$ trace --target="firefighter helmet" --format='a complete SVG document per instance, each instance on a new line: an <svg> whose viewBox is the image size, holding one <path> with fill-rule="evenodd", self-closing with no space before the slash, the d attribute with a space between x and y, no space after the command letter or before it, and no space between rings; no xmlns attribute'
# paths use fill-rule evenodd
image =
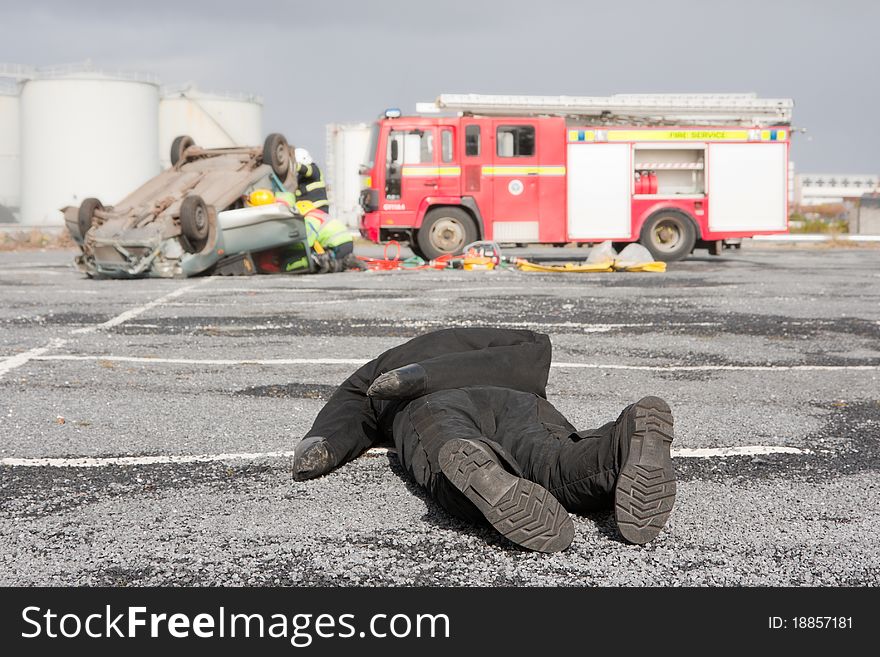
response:
<svg viewBox="0 0 880 657"><path fill-rule="evenodd" d="M294 149L294 155L295 161L299 164L305 165L309 165L313 163L313 159L308 151L304 148L298 148L300 147Z"/></svg>
<svg viewBox="0 0 880 657"><path fill-rule="evenodd" d="M249 194L248 199L248 204L252 206L257 206L271 204L275 202L275 195L270 190L259 188L261 189L256 189Z"/></svg>

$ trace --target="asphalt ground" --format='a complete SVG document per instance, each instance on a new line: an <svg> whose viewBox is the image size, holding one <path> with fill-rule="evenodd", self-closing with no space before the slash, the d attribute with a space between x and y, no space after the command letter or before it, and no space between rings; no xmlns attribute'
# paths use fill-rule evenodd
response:
<svg viewBox="0 0 880 657"><path fill-rule="evenodd" d="M880 579L880 249L774 248L746 243L743 250L671 264L667 273L547 274L506 271L382 272L176 280L92 281L73 270L69 251L3 253L0 264L0 585L878 585ZM667 398L676 417L677 504L665 531L646 547L628 546L618 538L610 512L574 517L577 537L569 550L552 556L522 551L485 527L471 526L448 516L405 478L393 451L375 450L319 480L292 481L290 453L331 392L360 362L429 329L456 326L511 326L548 332L555 348L548 398L581 429L613 420L625 405L649 393ZM549 251L583 258L585 250Z"/></svg>

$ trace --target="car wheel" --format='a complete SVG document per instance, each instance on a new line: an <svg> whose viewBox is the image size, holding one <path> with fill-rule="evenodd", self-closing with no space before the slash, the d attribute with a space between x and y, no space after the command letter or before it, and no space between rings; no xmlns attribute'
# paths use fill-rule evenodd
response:
<svg viewBox="0 0 880 657"><path fill-rule="evenodd" d="M194 139L187 135L182 135L175 138L172 143L170 151L170 157L171 165L175 166L181 161L186 162L184 155L187 148L195 145Z"/></svg>
<svg viewBox="0 0 880 657"><path fill-rule="evenodd" d="M96 198L86 198L82 202L78 211L77 222L81 238L85 238L86 234L93 224L94 220L95 211L104 209L102 203Z"/></svg>
<svg viewBox="0 0 880 657"><path fill-rule="evenodd" d="M207 243L210 231L210 213L204 201L200 196L193 195L185 197L180 208L180 216L181 232L193 250L189 252L196 253L202 250Z"/></svg>
<svg viewBox="0 0 880 657"><path fill-rule="evenodd" d="M290 148L284 136L279 133L272 133L265 139L263 150L263 163L269 165L275 174L281 181L285 180L290 169Z"/></svg>
<svg viewBox="0 0 880 657"><path fill-rule="evenodd" d="M648 219L641 230L640 243L649 250L656 260L667 262L671 262L683 259L693 250L696 238L694 226L688 217L680 213L672 211L661 211Z"/></svg>
<svg viewBox="0 0 880 657"><path fill-rule="evenodd" d="M417 245L424 258L428 260L434 259L442 255L460 253L464 247L477 240L477 232L476 227L470 215L463 209L452 207L434 208L428 212L416 237Z"/></svg>

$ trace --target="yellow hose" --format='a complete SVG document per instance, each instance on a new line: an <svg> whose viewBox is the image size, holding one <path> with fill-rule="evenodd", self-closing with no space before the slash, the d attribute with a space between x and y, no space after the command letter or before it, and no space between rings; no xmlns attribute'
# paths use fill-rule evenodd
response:
<svg viewBox="0 0 880 657"><path fill-rule="evenodd" d="M541 272L584 273L618 271L641 272L654 272L661 273L666 271L666 263L659 261L632 264L624 263L618 263L612 260L586 264L566 263L559 265L542 265L517 258L516 266L522 271Z"/></svg>
<svg viewBox="0 0 880 657"><path fill-rule="evenodd" d="M562 265L542 265L526 261L519 261L517 265L521 271L548 272L583 273L592 272L608 272L613 271L613 261L609 260L604 262L585 264L566 263Z"/></svg>

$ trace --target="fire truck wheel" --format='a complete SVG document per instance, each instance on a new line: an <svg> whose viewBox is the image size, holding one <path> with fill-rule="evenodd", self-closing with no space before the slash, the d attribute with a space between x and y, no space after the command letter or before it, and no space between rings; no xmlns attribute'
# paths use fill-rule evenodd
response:
<svg viewBox="0 0 880 657"><path fill-rule="evenodd" d="M415 241L410 241L409 247L413 254L424 260L427 260L424 253L421 250L418 245Z"/></svg>
<svg viewBox="0 0 880 657"><path fill-rule="evenodd" d="M648 219L642 229L640 239L641 244L646 247L658 261L671 262L683 259L693 250L696 238L695 229L689 218L680 213L672 211L661 211Z"/></svg>
<svg viewBox="0 0 880 657"><path fill-rule="evenodd" d="M77 220L80 236L84 239L86 234L93 224L95 211L104 209L102 203L96 198L86 198L82 202L78 211Z"/></svg>
<svg viewBox="0 0 880 657"><path fill-rule="evenodd" d="M172 166L176 166L179 161L184 160L184 153L186 149L194 145L195 145L194 139L187 135L182 135L175 138L172 143L170 151L170 161Z"/></svg>
<svg viewBox="0 0 880 657"><path fill-rule="evenodd" d="M263 163L270 165L276 176L282 181L286 180L290 167L290 149L285 137L279 133L273 133L268 136L264 142L263 153Z"/></svg>
<svg viewBox="0 0 880 657"><path fill-rule="evenodd" d="M205 247L209 234L210 213L203 199L197 195L185 197L180 207L180 217L181 231L190 247L192 253L198 253Z"/></svg>
<svg viewBox="0 0 880 657"><path fill-rule="evenodd" d="M469 213L462 209L454 207L442 207L430 210L426 215L422 225L416 236L417 245L424 258L430 260L446 254L453 254L460 253L463 247L477 240L477 231L474 222Z"/></svg>

